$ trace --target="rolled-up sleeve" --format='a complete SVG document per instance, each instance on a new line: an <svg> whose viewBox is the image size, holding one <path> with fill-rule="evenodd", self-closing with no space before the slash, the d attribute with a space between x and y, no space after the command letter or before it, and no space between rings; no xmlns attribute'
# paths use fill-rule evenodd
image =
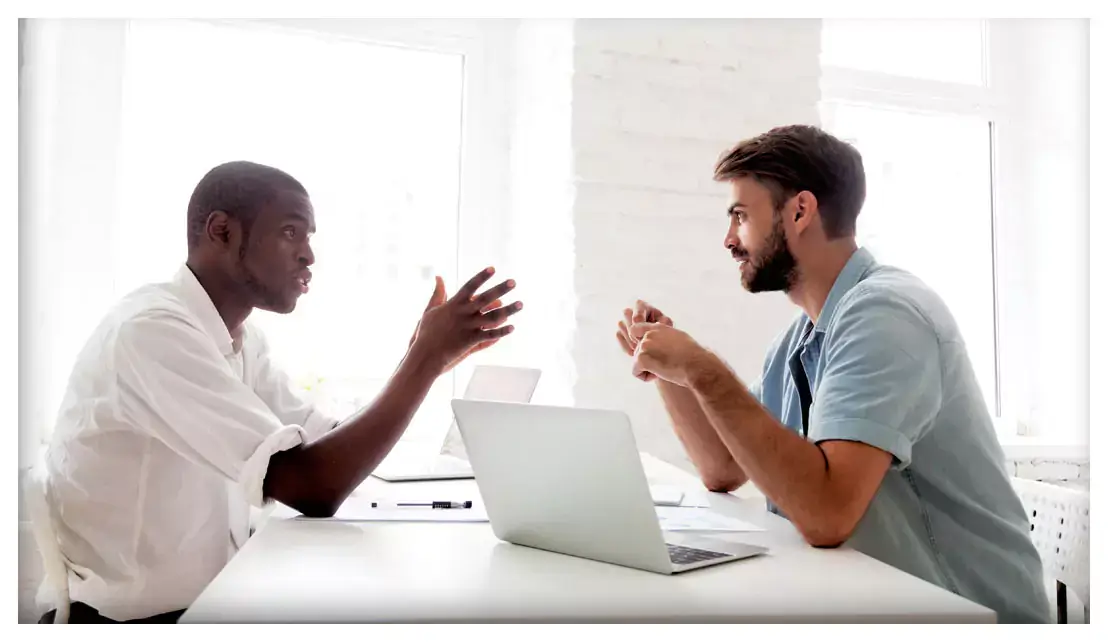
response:
<svg viewBox="0 0 1108 642"><path fill-rule="evenodd" d="M117 378L115 384L116 406L127 422L144 431L186 459L238 484L252 505L262 507L265 503L263 487L270 456L305 442L305 430L301 424L283 422L251 388L236 377L209 337L186 318L169 312L157 312L130 320L120 326L112 354Z"/></svg>
<svg viewBox="0 0 1108 642"><path fill-rule="evenodd" d="M910 465L913 446L930 428L941 406L942 392L940 353L937 335L926 318L908 301L892 293L860 287L841 301L824 341L824 368L813 404L810 438L814 441L845 440L865 443L890 453L897 469Z"/></svg>

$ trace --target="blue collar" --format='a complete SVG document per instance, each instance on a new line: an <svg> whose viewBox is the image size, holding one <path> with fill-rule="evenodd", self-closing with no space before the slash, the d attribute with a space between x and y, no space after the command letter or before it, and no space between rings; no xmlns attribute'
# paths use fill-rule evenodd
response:
<svg viewBox="0 0 1108 642"><path fill-rule="evenodd" d="M853 254L841 270L827 296L814 328L808 337L824 333L837 306L845 294L853 288L872 267L876 265L876 261L870 252L863 248L858 248ZM811 323L810 319L805 315L807 325Z"/></svg>

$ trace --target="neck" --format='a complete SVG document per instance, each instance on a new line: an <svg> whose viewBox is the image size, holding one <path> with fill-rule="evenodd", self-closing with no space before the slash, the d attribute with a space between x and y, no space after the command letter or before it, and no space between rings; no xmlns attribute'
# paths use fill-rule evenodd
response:
<svg viewBox="0 0 1108 642"><path fill-rule="evenodd" d="M227 328L232 335L245 321L253 309L251 305L243 303L240 288L225 276L223 272L203 262L191 258L185 263L195 276L210 298Z"/></svg>
<svg viewBox="0 0 1108 642"><path fill-rule="evenodd" d="M827 249L798 263L797 270L797 280L787 295L790 300L804 311L813 323L817 322L830 291L842 270L857 248L854 238L850 237L829 242Z"/></svg>

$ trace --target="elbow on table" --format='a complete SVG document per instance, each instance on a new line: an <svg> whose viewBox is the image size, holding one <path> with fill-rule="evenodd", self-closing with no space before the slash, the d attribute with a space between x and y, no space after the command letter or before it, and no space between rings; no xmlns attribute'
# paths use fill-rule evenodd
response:
<svg viewBox="0 0 1108 642"><path fill-rule="evenodd" d="M288 483L287 479L279 481L268 475L262 490L266 499L277 501L300 513L306 517L315 518L329 518L334 516L345 498L335 493L326 492L325 487L321 485L302 484L302 480L298 480L294 483Z"/></svg>
<svg viewBox="0 0 1108 642"><path fill-rule="evenodd" d="M329 518L334 517L338 510L339 504L329 501L310 500L297 502L296 505L289 506L306 517L313 518Z"/></svg>
<svg viewBox="0 0 1108 642"><path fill-rule="evenodd" d="M821 523L815 524L797 524L797 528L804 539L809 545L815 548L837 548L843 545L852 535L856 524L847 524L838 520L830 519Z"/></svg>
<svg viewBox="0 0 1108 642"><path fill-rule="evenodd" d="M745 480L736 477L710 476L702 476L702 481L706 489L711 492L724 493L729 493L735 491L743 484Z"/></svg>
<svg viewBox="0 0 1108 642"><path fill-rule="evenodd" d="M263 482L263 493L266 498L278 501L308 518L329 518L334 516L350 491L344 490L340 480L336 480L318 459L310 457L301 445L275 454L271 457Z"/></svg>

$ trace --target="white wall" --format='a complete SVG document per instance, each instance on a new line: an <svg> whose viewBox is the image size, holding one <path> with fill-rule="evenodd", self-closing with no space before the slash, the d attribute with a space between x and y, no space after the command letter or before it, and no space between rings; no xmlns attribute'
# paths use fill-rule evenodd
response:
<svg viewBox="0 0 1108 642"><path fill-rule="evenodd" d="M526 20L519 25L515 35L511 79L510 214L506 266L519 285L518 295L526 306L515 324L516 331L510 338L514 363L544 370L534 401L538 403L571 405L576 371L571 355L575 304L573 273L575 254L572 208L573 196L571 133L573 58L573 20Z"/></svg>
<svg viewBox="0 0 1108 642"><path fill-rule="evenodd" d="M734 143L778 125L798 123L818 124L820 24L818 20L762 21L579 21L575 25L572 137L576 191L573 213L576 256L574 278L578 301L573 350L578 376L573 392L577 405L622 409L630 414L641 449L672 463L691 469L653 387L630 376L630 363L613 338L622 310L641 298L658 306L703 344L719 352L746 381L757 380L768 343L795 317L795 308L780 294L751 295L742 290L736 266L722 244L726 228L727 187L711 181L715 160Z"/></svg>

